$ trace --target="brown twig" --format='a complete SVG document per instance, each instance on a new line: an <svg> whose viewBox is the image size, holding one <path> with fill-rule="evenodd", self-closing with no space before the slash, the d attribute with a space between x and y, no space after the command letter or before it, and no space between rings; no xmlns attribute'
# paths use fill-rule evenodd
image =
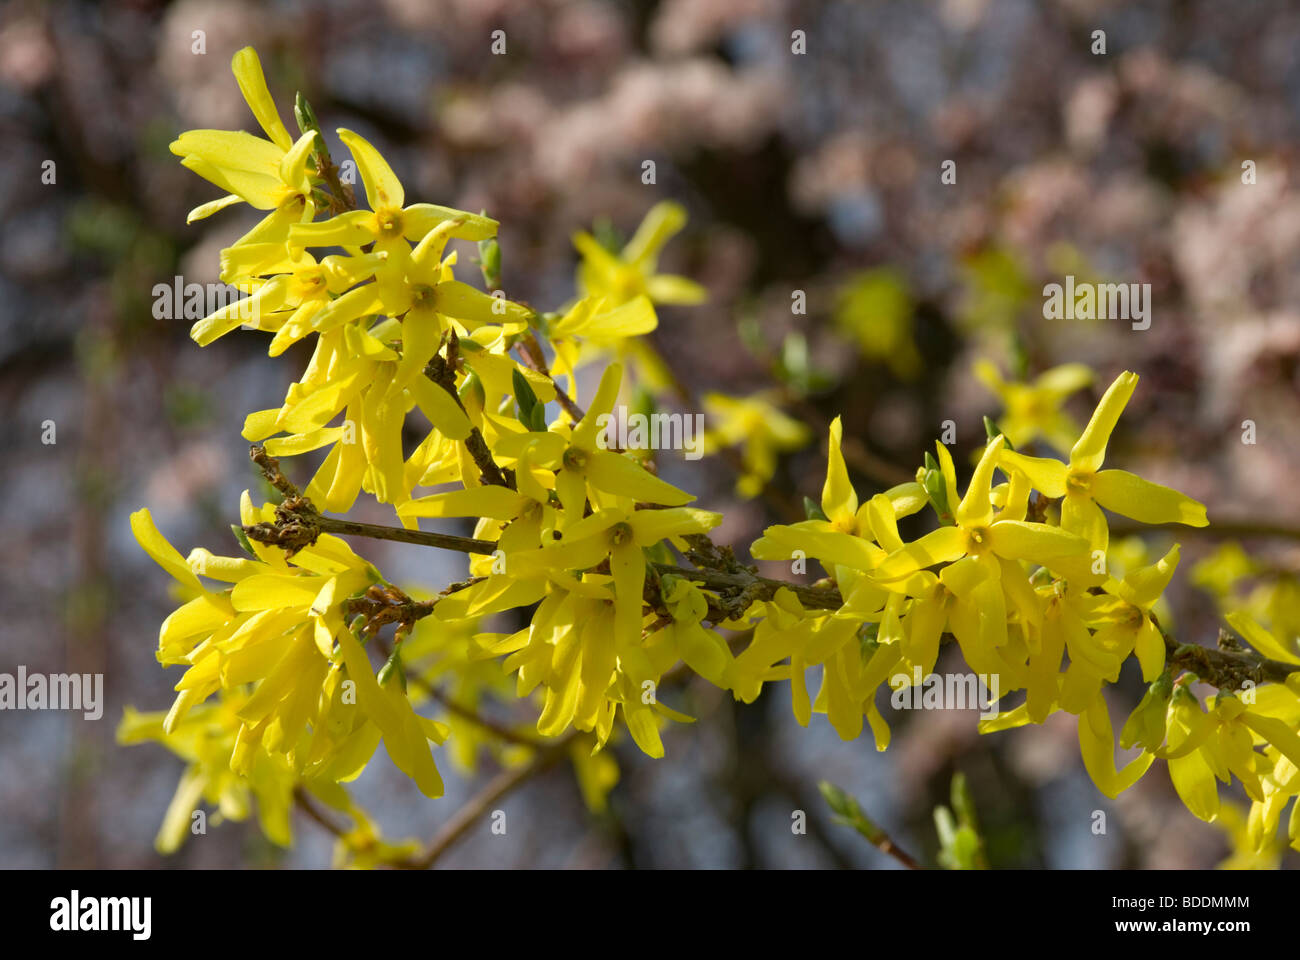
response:
<svg viewBox="0 0 1300 960"><path fill-rule="evenodd" d="M790 589L806 609L835 610L841 607L844 599L835 587L812 586L764 577L738 562L729 548L715 546L707 537L691 537L688 556L697 566L693 569L658 562L650 566L659 578L665 575L680 576L720 595L710 599L709 621L718 623L740 616L754 601L769 600L782 588ZM263 466L270 482L289 497L277 511L277 523L253 525L244 529L251 538L266 542L286 538L295 531L309 531L314 523L320 532L335 532L402 541L489 555L498 547L494 542L319 517L306 499L297 495L296 488L279 473L278 463L254 446L253 460ZM1171 665L1194 671L1201 680L1220 689L1240 689L1244 682L1283 682L1292 674L1300 671L1300 665L1269 659L1255 653L1242 653L1177 642L1162 631ZM653 597L648 597L655 612L666 613ZM280 509L288 515L284 528L280 529Z"/></svg>
<svg viewBox="0 0 1300 960"><path fill-rule="evenodd" d="M1285 683L1292 674L1300 671L1300 664L1288 663L1267 658L1256 652L1237 651L1211 648L1197 644L1179 643L1167 634L1152 615L1152 620L1160 631L1165 643L1169 665L1173 668L1188 670L1196 674L1197 678L1219 689L1241 690L1247 682L1257 685L1268 682Z"/></svg>
<svg viewBox="0 0 1300 960"><path fill-rule="evenodd" d="M480 714L473 709L459 703L437 687L416 679L415 682L433 699L452 713L483 728L501 740L520 746L524 746L536 749L547 749L550 745L538 739L517 732Z"/></svg>
<svg viewBox="0 0 1300 960"><path fill-rule="evenodd" d="M499 547L496 542L441 533L406 529L322 516L314 506L281 471L278 459L267 454L261 444L250 447L250 459L260 467L265 479L286 498L277 506L275 522L247 525L242 528L250 539L281 547L292 553L314 543L320 533L359 536L476 554L491 555Z"/></svg>
<svg viewBox="0 0 1300 960"><path fill-rule="evenodd" d="M337 519L318 515L317 521L321 532L342 535L351 535L413 544L474 554L490 555L499 548L496 542L460 536Z"/></svg>
<svg viewBox="0 0 1300 960"><path fill-rule="evenodd" d="M479 818L488 813L499 800L530 779L548 769L564 756L573 740L578 736L578 731L571 731L553 743L539 751L528 763L516 768L503 770L481 791L460 807L443 825L422 853L395 865L406 869L429 869L453 846L463 837Z"/></svg>
<svg viewBox="0 0 1300 960"><path fill-rule="evenodd" d="M763 577L752 573L683 568L675 565L657 563L652 566L660 576L671 575L702 584L707 589L726 592L735 595L744 595L752 602L758 600L769 600L782 588L790 589L806 609L837 610L844 604L838 589L811 586Z"/></svg>
<svg viewBox="0 0 1300 960"><path fill-rule="evenodd" d="M462 411L466 412L458 392L455 380L459 364L459 338L454 330L448 330L443 339L443 344L439 351L426 366L424 374L447 393ZM483 483L515 489L514 480L510 472L500 467L496 462L478 427L472 425L470 433L464 443L479 470Z"/></svg>
<svg viewBox="0 0 1300 960"><path fill-rule="evenodd" d="M296 786L293 791L293 798L297 806L310 818L334 836L340 838L346 835L347 830L325 815L315 804L306 790L301 786Z"/></svg>
<svg viewBox="0 0 1300 960"><path fill-rule="evenodd" d="M520 349L520 356L529 367L549 379L556 392L557 402L568 414L575 424L584 418L585 412L558 383L550 371L540 344L533 332L529 330L524 333L516 344Z"/></svg>
<svg viewBox="0 0 1300 960"><path fill-rule="evenodd" d="M1244 517L1221 520L1213 517L1208 526L1199 527L1177 526L1178 536L1191 535L1215 538L1266 538L1300 540L1300 526L1285 524L1265 519ZM1114 537L1145 533L1171 532L1163 527L1117 520L1112 520L1109 524L1110 533Z"/></svg>

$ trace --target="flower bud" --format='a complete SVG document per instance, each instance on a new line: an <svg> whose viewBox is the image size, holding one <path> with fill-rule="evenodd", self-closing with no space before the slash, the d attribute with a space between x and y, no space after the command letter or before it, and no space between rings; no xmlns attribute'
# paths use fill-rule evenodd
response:
<svg viewBox="0 0 1300 960"><path fill-rule="evenodd" d="M1172 681L1169 672L1165 671L1150 686L1122 729L1119 740L1121 747L1126 749L1137 745L1148 751L1153 751L1159 748L1165 740L1168 708L1173 691Z"/></svg>

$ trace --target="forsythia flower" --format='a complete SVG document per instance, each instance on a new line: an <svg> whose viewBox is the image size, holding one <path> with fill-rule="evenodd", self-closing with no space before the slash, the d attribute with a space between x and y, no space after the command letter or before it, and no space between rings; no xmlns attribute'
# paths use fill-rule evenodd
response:
<svg viewBox="0 0 1300 960"><path fill-rule="evenodd" d="M612 308L640 296L648 296L654 303L675 304L693 304L705 301L706 293L701 286L682 276L657 274L658 259L664 245L686 224L686 211L677 203L665 201L654 206L648 213L632 238L618 255L606 250L590 233L578 232L572 240L583 258L578 270L577 285L582 296L602 296Z"/></svg>
<svg viewBox="0 0 1300 960"><path fill-rule="evenodd" d="M298 779L286 759L260 750L255 759L242 773L233 772L230 763L241 721L237 713L247 700L247 696L232 692L191 711L184 719L168 728L164 713L140 713L128 706L117 731L117 741L126 745L156 740L188 762L154 843L159 853L175 853L191 830L193 814L203 800L219 811L211 819L214 825L225 819L241 821L248 817L255 798L258 822L266 837L281 847L291 845L289 812Z"/></svg>
<svg viewBox="0 0 1300 960"><path fill-rule="evenodd" d="M378 682L360 644L344 623L343 602L381 579L373 566L357 557L340 539L324 535L289 559L278 547L255 546L259 559L219 557L197 548L186 561L160 534L146 509L131 515L132 528L140 545L194 597L165 621L160 632L159 661L188 667L177 686L178 696L161 726L170 736L191 709L221 690L257 686L235 714L240 721L229 762L230 770L243 775L252 770L265 753L284 757L295 770L337 782L355 777L382 739L392 760L430 797L443 792L426 740L442 743L446 729L415 714L404 694ZM254 509L246 491L240 512L246 524L274 517L274 508ZM204 588L198 576L233 584L220 592ZM356 694L350 701L341 683L349 680Z"/></svg>
<svg viewBox="0 0 1300 960"><path fill-rule="evenodd" d="M1067 450L1081 432L1073 419L1060 408L1069 395L1090 384L1093 378L1092 370L1082 364L1066 364L1049 369L1029 383L1007 382L993 363L979 360L974 367L975 376L1002 402L1004 412L997 420L999 427L1014 447L1019 448L1041 437L1058 450Z"/></svg>
<svg viewBox="0 0 1300 960"><path fill-rule="evenodd" d="M306 165L312 149L313 134L306 132L295 142L286 129L267 88L259 59L251 47L236 52L231 65L242 94L269 140L238 131L197 130L184 133L170 145L171 152L181 157L183 165L230 193L226 196L195 208L188 216L188 223L205 218L233 204L243 201L258 209L273 211L240 241L250 243L283 240L292 223L311 219L316 211Z"/></svg>
<svg viewBox="0 0 1300 960"><path fill-rule="evenodd" d="M774 476L779 455L801 449L811 440L811 432L807 426L783 413L772 400L760 394L743 397L734 397L711 391L703 397L704 410L714 424L705 434L706 453L715 452L718 447L741 446L744 469L736 481L736 494L747 499L755 497Z"/></svg>
<svg viewBox="0 0 1300 960"><path fill-rule="evenodd" d="M1118 377L1106 392L1084 431L1071 449L1069 464L1005 451L1001 455L1002 464L1021 472L1038 491L1051 498L1064 498L1061 509L1062 528L1086 537L1095 549L1105 551L1108 541L1108 528L1099 506L1144 523L1154 524L1176 522L1202 527L1208 523L1203 506L1185 495L1122 470L1100 470L1109 438L1138 381L1137 374L1125 372Z"/></svg>
<svg viewBox="0 0 1300 960"><path fill-rule="evenodd" d="M889 268L865 272L854 277L837 292L833 321L839 330L856 341L863 356L872 360L883 361L900 380L913 381L922 371L922 359L914 338L914 307L903 277Z"/></svg>
<svg viewBox="0 0 1300 960"><path fill-rule="evenodd" d="M811 586L765 578L708 537L723 517L687 505L696 498L657 476L654 464L609 447L605 426L631 369L639 388L659 392L674 381L642 336L656 328L655 303L700 303L705 291L687 279L657 273L661 248L686 223L683 207L658 203L618 255L579 233L578 297L558 313L543 313L457 279L452 240L483 242L483 275L495 286L500 264L495 219L407 198L394 170L369 141L340 129L365 187L366 211L341 192L310 110L299 105L297 141L283 125L251 48L232 62L238 85L268 139L228 130L183 132L171 146L186 166L230 193L190 214L195 221L241 200L270 213L221 255L221 276L248 296L195 323L190 335L203 346L243 325L269 333L271 356L314 336L310 360L278 406L247 415L243 436L265 444L253 457L285 499L258 507L245 491L235 532L245 555L181 554L159 533L147 508L130 516L138 543L176 581L181 603L160 626L157 660L184 669L166 714L125 713L121 741L159 740L188 763L156 843L174 851L201 801L234 820L256 813L270 840L287 845L291 805L314 798L351 821L337 828L336 864L360 867L421 860L414 842L390 843L341 786L359 776L379 748L430 798L444 793L432 749L451 737L455 764L471 770L485 750L504 766L540 759L538 738L561 737L588 807L602 810L619 769L604 747L625 731L645 755L663 757L666 722L692 719L661 701L662 686L684 669L750 703L768 683L790 681L794 718L805 726L820 712L844 740L870 732L878 750L891 741L880 687L900 693L931 671L949 634L996 701L1023 690L1023 703L980 721L981 732L1043 722L1058 709L1076 716L1082 762L1100 791L1114 797L1161 759L1187 808L1206 821L1221 816L1218 784L1239 780L1253 802L1247 817L1226 823L1239 847L1267 857L1288 804L1290 842L1300 850L1300 670L1294 592L1280 581L1246 599L1234 594L1243 566L1227 557L1199 569L1235 629L1288 680L1219 690L1208 712L1176 665L1197 661L1166 638L1157 607L1179 561L1177 544L1153 563L1128 544L1111 545L1102 507L1143 522L1206 525L1205 507L1180 493L1103 464L1109 438L1138 381L1132 372L1115 379L1079 437L1059 407L1091 374L1077 364L1055 368L1031 384L1008 384L988 365L977 370L1008 407L1002 429L983 449L963 495L950 451L941 443L912 482L860 496L847 471L840 418L830 424L825 484L806 521L768 526L750 553L802 575L813 558L829 577ZM711 393L709 445L744 445L739 493L752 497L773 477L779 454L804 446L810 433L761 394L739 399ZM331 531L448 546L466 553L468 578L432 595L406 596ZM1105 688L1134 657L1149 687L1117 738L1140 755L1118 768ZM364 490L395 509L404 530L338 520ZM324 458L301 494L270 459L319 451ZM583 360L611 355L592 398L578 405L573 374ZM508 694L511 676L522 714L503 726L476 713L486 699ZM1024 455L1009 448L1039 435L1070 453L1068 462ZM939 525L908 541L898 522L929 507ZM419 525L473 519L473 539L419 530ZM517 610L510 632L483 632L486 617ZM810 695L808 669L820 667L821 687ZM446 722L416 712L432 704Z"/></svg>

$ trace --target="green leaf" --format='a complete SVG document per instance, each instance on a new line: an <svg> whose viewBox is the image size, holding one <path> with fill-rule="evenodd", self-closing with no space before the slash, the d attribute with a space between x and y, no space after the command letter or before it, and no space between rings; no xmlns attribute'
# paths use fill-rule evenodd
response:
<svg viewBox="0 0 1300 960"><path fill-rule="evenodd" d="M815 519L829 522L829 519L818 503L809 497L804 496L803 503L805 514L807 519Z"/></svg>
<svg viewBox="0 0 1300 960"><path fill-rule="evenodd" d="M988 864L975 810L973 798L964 774L957 772L953 777L950 788L952 810L941 805L934 810L934 818L940 846L937 858L942 867L952 870L975 870L988 869Z"/></svg>
<svg viewBox="0 0 1300 960"><path fill-rule="evenodd" d="M494 237L478 242L479 261L480 267L487 289L492 290L499 289L501 285L501 256L500 245Z"/></svg>
<svg viewBox="0 0 1300 960"><path fill-rule="evenodd" d="M999 436L1004 436L1005 449L1009 450L1015 450L1009 439L1005 438L1004 434L996 422L986 415L982 418L988 440L992 440Z"/></svg>
<svg viewBox="0 0 1300 960"><path fill-rule="evenodd" d="M314 132L319 135L320 131L319 123L309 102L299 90L295 95L294 114L301 133Z"/></svg>
<svg viewBox="0 0 1300 960"><path fill-rule="evenodd" d="M947 501L947 490L943 475L939 470L929 469L924 474L923 485L940 520L945 525L952 525L953 521L951 509Z"/></svg>
<svg viewBox="0 0 1300 960"><path fill-rule="evenodd" d="M538 405L538 401L530 385L519 369L515 368L512 372L512 381L517 409L517 419L526 427L533 430L534 412Z"/></svg>
<svg viewBox="0 0 1300 960"><path fill-rule="evenodd" d="M255 552L246 534L241 526L237 524L231 524L230 526L233 533L240 546L249 557L255 560L261 559Z"/></svg>

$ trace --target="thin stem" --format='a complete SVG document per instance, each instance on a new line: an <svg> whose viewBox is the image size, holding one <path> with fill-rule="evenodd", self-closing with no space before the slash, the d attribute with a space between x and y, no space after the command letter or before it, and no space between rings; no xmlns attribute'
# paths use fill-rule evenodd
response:
<svg viewBox="0 0 1300 960"><path fill-rule="evenodd" d="M296 786L293 791L293 797L296 804L307 816L321 826L335 837L342 838L347 832L344 828L325 815L315 804L306 790L300 786Z"/></svg>
<svg viewBox="0 0 1300 960"><path fill-rule="evenodd" d="M550 371L538 339L530 329L524 333L518 343L521 357L531 368L549 379L556 392L557 402L568 414L575 424L585 418L585 413L558 383Z"/></svg>
<svg viewBox="0 0 1300 960"><path fill-rule="evenodd" d="M501 740L517 745L546 750L551 745L534 738L516 732L505 726L483 716L472 709L461 704L435 686L427 684L420 680L414 681L427 692L429 696L452 713L480 726Z"/></svg>
<svg viewBox="0 0 1300 960"><path fill-rule="evenodd" d="M480 818L491 810L496 803L519 786L548 769L564 756L569 746L577 736L577 731L572 731L555 743L538 752L530 762L520 767L502 771L481 791L460 807L435 835L424 852L396 866L412 869L429 869L453 846L457 843Z"/></svg>
<svg viewBox="0 0 1300 960"><path fill-rule="evenodd" d="M542 750L552 745L518 733L481 715L474 710L457 702L437 687L421 678L407 676L408 688L412 686L443 706L450 712L480 726L502 740L517 745ZM386 659L392 655L392 648L386 641L376 638L376 645Z"/></svg>
<svg viewBox="0 0 1300 960"><path fill-rule="evenodd" d="M463 413L467 413L456 387L456 373L460 366L459 353L459 339L454 329L444 334L442 352L436 354L426 366L424 374L447 393ZM472 426L470 434L464 441L466 447L479 470L484 483L514 489L513 477L497 464L478 426Z"/></svg>
<svg viewBox="0 0 1300 960"><path fill-rule="evenodd" d="M342 535L361 536L376 539L408 543L474 554L490 555L499 548L496 542L454 535L423 531L345 520L317 515L316 522L321 532Z"/></svg>
<svg viewBox="0 0 1300 960"><path fill-rule="evenodd" d="M256 444L250 448L250 459L259 466L265 478L285 498L277 508L276 522L245 525L242 530L250 539L284 548L293 552L315 542L320 533L358 536L478 554L491 555L499 547L496 542L447 534L380 525L323 516L315 507L281 471L278 459L267 454L263 446Z"/></svg>
<svg viewBox="0 0 1300 960"><path fill-rule="evenodd" d="M1208 526L1200 527L1177 526L1178 536L1193 535L1216 538L1249 538L1253 537L1300 540L1300 526L1278 523L1270 520L1254 518L1232 518L1225 520L1212 519ZM1115 537L1146 533L1167 532L1156 526L1115 520L1109 524L1110 536Z"/></svg>
<svg viewBox="0 0 1300 960"><path fill-rule="evenodd" d="M838 822L851 827L875 847L898 861L909 869L918 870L925 869L923 865L905 851L870 817L862 809L856 798L848 794L833 783L822 781L819 785L819 789Z"/></svg>
<svg viewBox="0 0 1300 960"><path fill-rule="evenodd" d="M669 564L656 563L652 566L661 575L673 575L701 584L708 589L749 591L753 600L770 600L779 589L785 588L793 591L806 609L837 610L844 604L838 589L816 587L763 577L749 572L728 572L685 568Z"/></svg>

